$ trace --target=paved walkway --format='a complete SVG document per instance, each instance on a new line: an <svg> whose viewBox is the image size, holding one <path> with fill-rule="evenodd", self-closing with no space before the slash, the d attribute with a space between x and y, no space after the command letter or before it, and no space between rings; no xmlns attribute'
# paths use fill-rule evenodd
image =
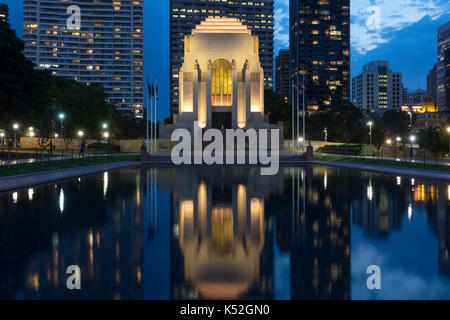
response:
<svg viewBox="0 0 450 320"><path fill-rule="evenodd" d="M29 174L18 175L5 177L0 177L0 191L6 191L42 184L62 180L93 174L100 172L118 169L139 165L141 162L131 161L122 161L124 162L119 162L95 165L67 169L46 171Z"/></svg>
<svg viewBox="0 0 450 320"><path fill-rule="evenodd" d="M362 170L386 173L394 175L410 176L416 178L418 177L430 179L442 180L450 182L450 173L446 173L445 171L429 170L415 169L395 167L391 167L374 165L368 165L364 164L343 162L335 161L314 161L313 163L322 165L342 167L346 168Z"/></svg>
<svg viewBox="0 0 450 320"><path fill-rule="evenodd" d="M382 158L370 156L355 156L349 155L335 154L319 153L315 153L315 155L320 156L338 156L344 158L353 158L362 159L360 158L369 159L373 159L388 160L400 162L423 164L435 165L450 166L450 160L438 160L436 164L436 160L431 159L427 159L426 158L425 163L423 159L415 158L411 160L408 156L406 160L406 162L404 158L383 157Z"/></svg>

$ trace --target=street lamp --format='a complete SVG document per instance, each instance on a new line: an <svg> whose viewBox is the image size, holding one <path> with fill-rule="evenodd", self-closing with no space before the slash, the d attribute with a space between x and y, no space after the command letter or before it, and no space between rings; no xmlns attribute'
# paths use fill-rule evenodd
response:
<svg viewBox="0 0 450 320"><path fill-rule="evenodd" d="M416 140L416 138L413 134L411 137L410 135L411 147L410 152L411 156L411 160L412 162L413 152L413 144Z"/></svg>
<svg viewBox="0 0 450 320"><path fill-rule="evenodd" d="M29 134L30 138L35 136L35 132L34 131L30 131Z"/></svg>
<svg viewBox="0 0 450 320"><path fill-rule="evenodd" d="M59 113L59 115L58 116L61 122L61 137L63 137L63 121L65 118L65 114L63 113Z"/></svg>
<svg viewBox="0 0 450 320"><path fill-rule="evenodd" d="M303 137L298 137L298 142L297 149L299 149L299 145L303 143L304 139Z"/></svg>
<svg viewBox="0 0 450 320"><path fill-rule="evenodd" d="M14 145L15 149L17 147L16 138L16 133L19 128L19 124L15 123L13 124L14 136Z"/></svg>
<svg viewBox="0 0 450 320"><path fill-rule="evenodd" d="M387 139L386 142L389 146L390 145L392 144L392 140L391 139Z"/></svg>
<svg viewBox="0 0 450 320"><path fill-rule="evenodd" d="M103 123L102 126L103 129L107 129L108 128L108 124L107 123Z"/></svg>
<svg viewBox="0 0 450 320"><path fill-rule="evenodd" d="M103 136L107 139L109 138L109 132L104 132Z"/></svg>
<svg viewBox="0 0 450 320"><path fill-rule="evenodd" d="M402 140L401 137L396 137L396 140L397 144L396 142L395 157L396 159L394 160L397 160L397 151L398 145L401 141Z"/></svg>
<svg viewBox="0 0 450 320"><path fill-rule="evenodd" d="M370 129L369 133L370 139L370 145L372 145L372 129L373 123L374 122L370 121L366 124L368 125Z"/></svg>
<svg viewBox="0 0 450 320"><path fill-rule="evenodd" d="M5 144L4 143L5 132L4 134L4 132L0 132L0 137L2 141L1 140L1 145Z"/></svg>
<svg viewBox="0 0 450 320"><path fill-rule="evenodd" d="M84 133L84 132L80 130L79 132L78 130L78 135L81 139L83 137Z"/></svg>

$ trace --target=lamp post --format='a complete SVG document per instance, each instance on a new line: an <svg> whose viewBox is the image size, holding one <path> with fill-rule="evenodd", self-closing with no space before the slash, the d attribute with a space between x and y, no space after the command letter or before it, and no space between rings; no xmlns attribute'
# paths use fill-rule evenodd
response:
<svg viewBox="0 0 450 320"><path fill-rule="evenodd" d="M61 122L61 138L63 138L63 122L65 118L65 114L63 113L59 113L59 115L58 116Z"/></svg>
<svg viewBox="0 0 450 320"><path fill-rule="evenodd" d="M397 155L397 151L398 145L401 141L402 140L401 137L396 137L396 142L398 143L396 143L395 158L396 158L395 160L398 158L396 157Z"/></svg>
<svg viewBox="0 0 450 320"><path fill-rule="evenodd" d="M108 149L109 145L108 147L109 141L109 132L104 132L104 133L103 135L106 140L107 144L106 147L107 149L106 154L108 158Z"/></svg>
<svg viewBox="0 0 450 320"><path fill-rule="evenodd" d="M299 150L299 146L302 145L303 147L303 143L304 139L303 137L298 137L298 142L297 147ZM301 151L304 152L304 150Z"/></svg>
<svg viewBox="0 0 450 320"><path fill-rule="evenodd" d="M14 148L18 147L17 146L16 139L16 133L19 128L19 124L15 123L13 124L14 136Z"/></svg>
<svg viewBox="0 0 450 320"><path fill-rule="evenodd" d="M370 139L370 144L372 147L372 129L373 123L374 122L370 121L366 124L368 125L370 129L369 133Z"/></svg>
<svg viewBox="0 0 450 320"><path fill-rule="evenodd" d="M413 143L415 142L416 138L413 134L411 137L410 135L410 140L411 144L410 144L411 146L410 151L411 161L412 163L413 153Z"/></svg>
<svg viewBox="0 0 450 320"><path fill-rule="evenodd" d="M449 160L450 158L450 127L447 127L447 132L449 135Z"/></svg>

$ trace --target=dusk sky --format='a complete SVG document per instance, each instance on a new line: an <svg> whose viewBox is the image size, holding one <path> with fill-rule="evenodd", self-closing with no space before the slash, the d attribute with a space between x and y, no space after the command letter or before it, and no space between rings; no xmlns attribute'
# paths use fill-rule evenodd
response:
<svg viewBox="0 0 450 320"><path fill-rule="evenodd" d="M450 2L446 0L351 0L351 76L358 74L364 64L374 60L389 60L393 71L402 73L405 86L411 91L417 90L419 82L422 89L426 88L426 75L436 62L437 58L437 28L450 20ZM144 58L145 74L158 80L160 96L158 117L162 120L169 115L169 0L144 0L144 46ZM288 48L289 0L275 0L275 24L276 56L279 49ZM0 0L10 6L10 23L20 37L22 35L22 0ZM372 12L380 12L380 18L376 28L370 28L365 25Z"/></svg>

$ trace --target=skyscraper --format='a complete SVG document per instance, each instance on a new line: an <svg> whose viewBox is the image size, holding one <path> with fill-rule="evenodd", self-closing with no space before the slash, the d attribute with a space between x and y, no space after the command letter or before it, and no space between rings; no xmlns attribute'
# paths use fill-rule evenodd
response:
<svg viewBox="0 0 450 320"><path fill-rule="evenodd" d="M302 95L302 76L304 72L307 81L305 98L307 109L314 110L335 107L343 103L349 102L350 94L350 0L321 1L313 0L290 0L290 40L291 62L291 80L294 85L298 82L299 94Z"/></svg>
<svg viewBox="0 0 450 320"><path fill-rule="evenodd" d="M276 93L283 98L287 102L291 101L290 100L290 55L289 50L280 50L278 55L275 60L275 83Z"/></svg>
<svg viewBox="0 0 450 320"><path fill-rule="evenodd" d="M170 0L170 7L170 110L171 114L178 114L179 108L179 85L178 77L183 60L184 48L184 36L189 35L196 25L208 17L223 17L236 18L244 24L249 27L253 35L259 36L259 51L261 63L264 70L264 80L266 88L273 88L273 71L274 65L273 61L274 39L274 0L255 0L251 2L229 1L203 0Z"/></svg>
<svg viewBox="0 0 450 320"><path fill-rule="evenodd" d="M115 105L118 110L132 111L137 115L141 114L143 106L143 0L123 0L119 1L101 0L70 3L58 0L23 0L25 55L40 69L50 69L53 75L64 77L87 83L99 83L103 85L111 103Z"/></svg>
<svg viewBox="0 0 450 320"><path fill-rule="evenodd" d="M450 47L449 47L445 49L444 58L445 72L446 70L445 91L446 101L447 111L450 111Z"/></svg>
<svg viewBox="0 0 450 320"><path fill-rule="evenodd" d="M363 67L363 72L352 79L352 100L354 105L362 109L366 112L382 112L393 109L401 109L403 101L403 92L402 77L401 73L393 72L389 67L389 61L373 61Z"/></svg>
<svg viewBox="0 0 450 320"><path fill-rule="evenodd" d="M427 76L427 96L432 98L434 104L436 104L437 100L437 82L436 84L437 78L437 74L436 76L437 69L437 65L435 65L429 72L429 74Z"/></svg>
<svg viewBox="0 0 450 320"><path fill-rule="evenodd" d="M3 21L8 22L9 18L9 12L8 14L9 9L7 5L2 3L0 3L0 21Z"/></svg>
<svg viewBox="0 0 450 320"><path fill-rule="evenodd" d="M437 105L439 110L443 110L448 107L446 101L446 90L445 86L446 78L445 49L450 47L450 21L445 24L438 29L438 55L437 70L436 74L437 78L436 82L437 86Z"/></svg>

